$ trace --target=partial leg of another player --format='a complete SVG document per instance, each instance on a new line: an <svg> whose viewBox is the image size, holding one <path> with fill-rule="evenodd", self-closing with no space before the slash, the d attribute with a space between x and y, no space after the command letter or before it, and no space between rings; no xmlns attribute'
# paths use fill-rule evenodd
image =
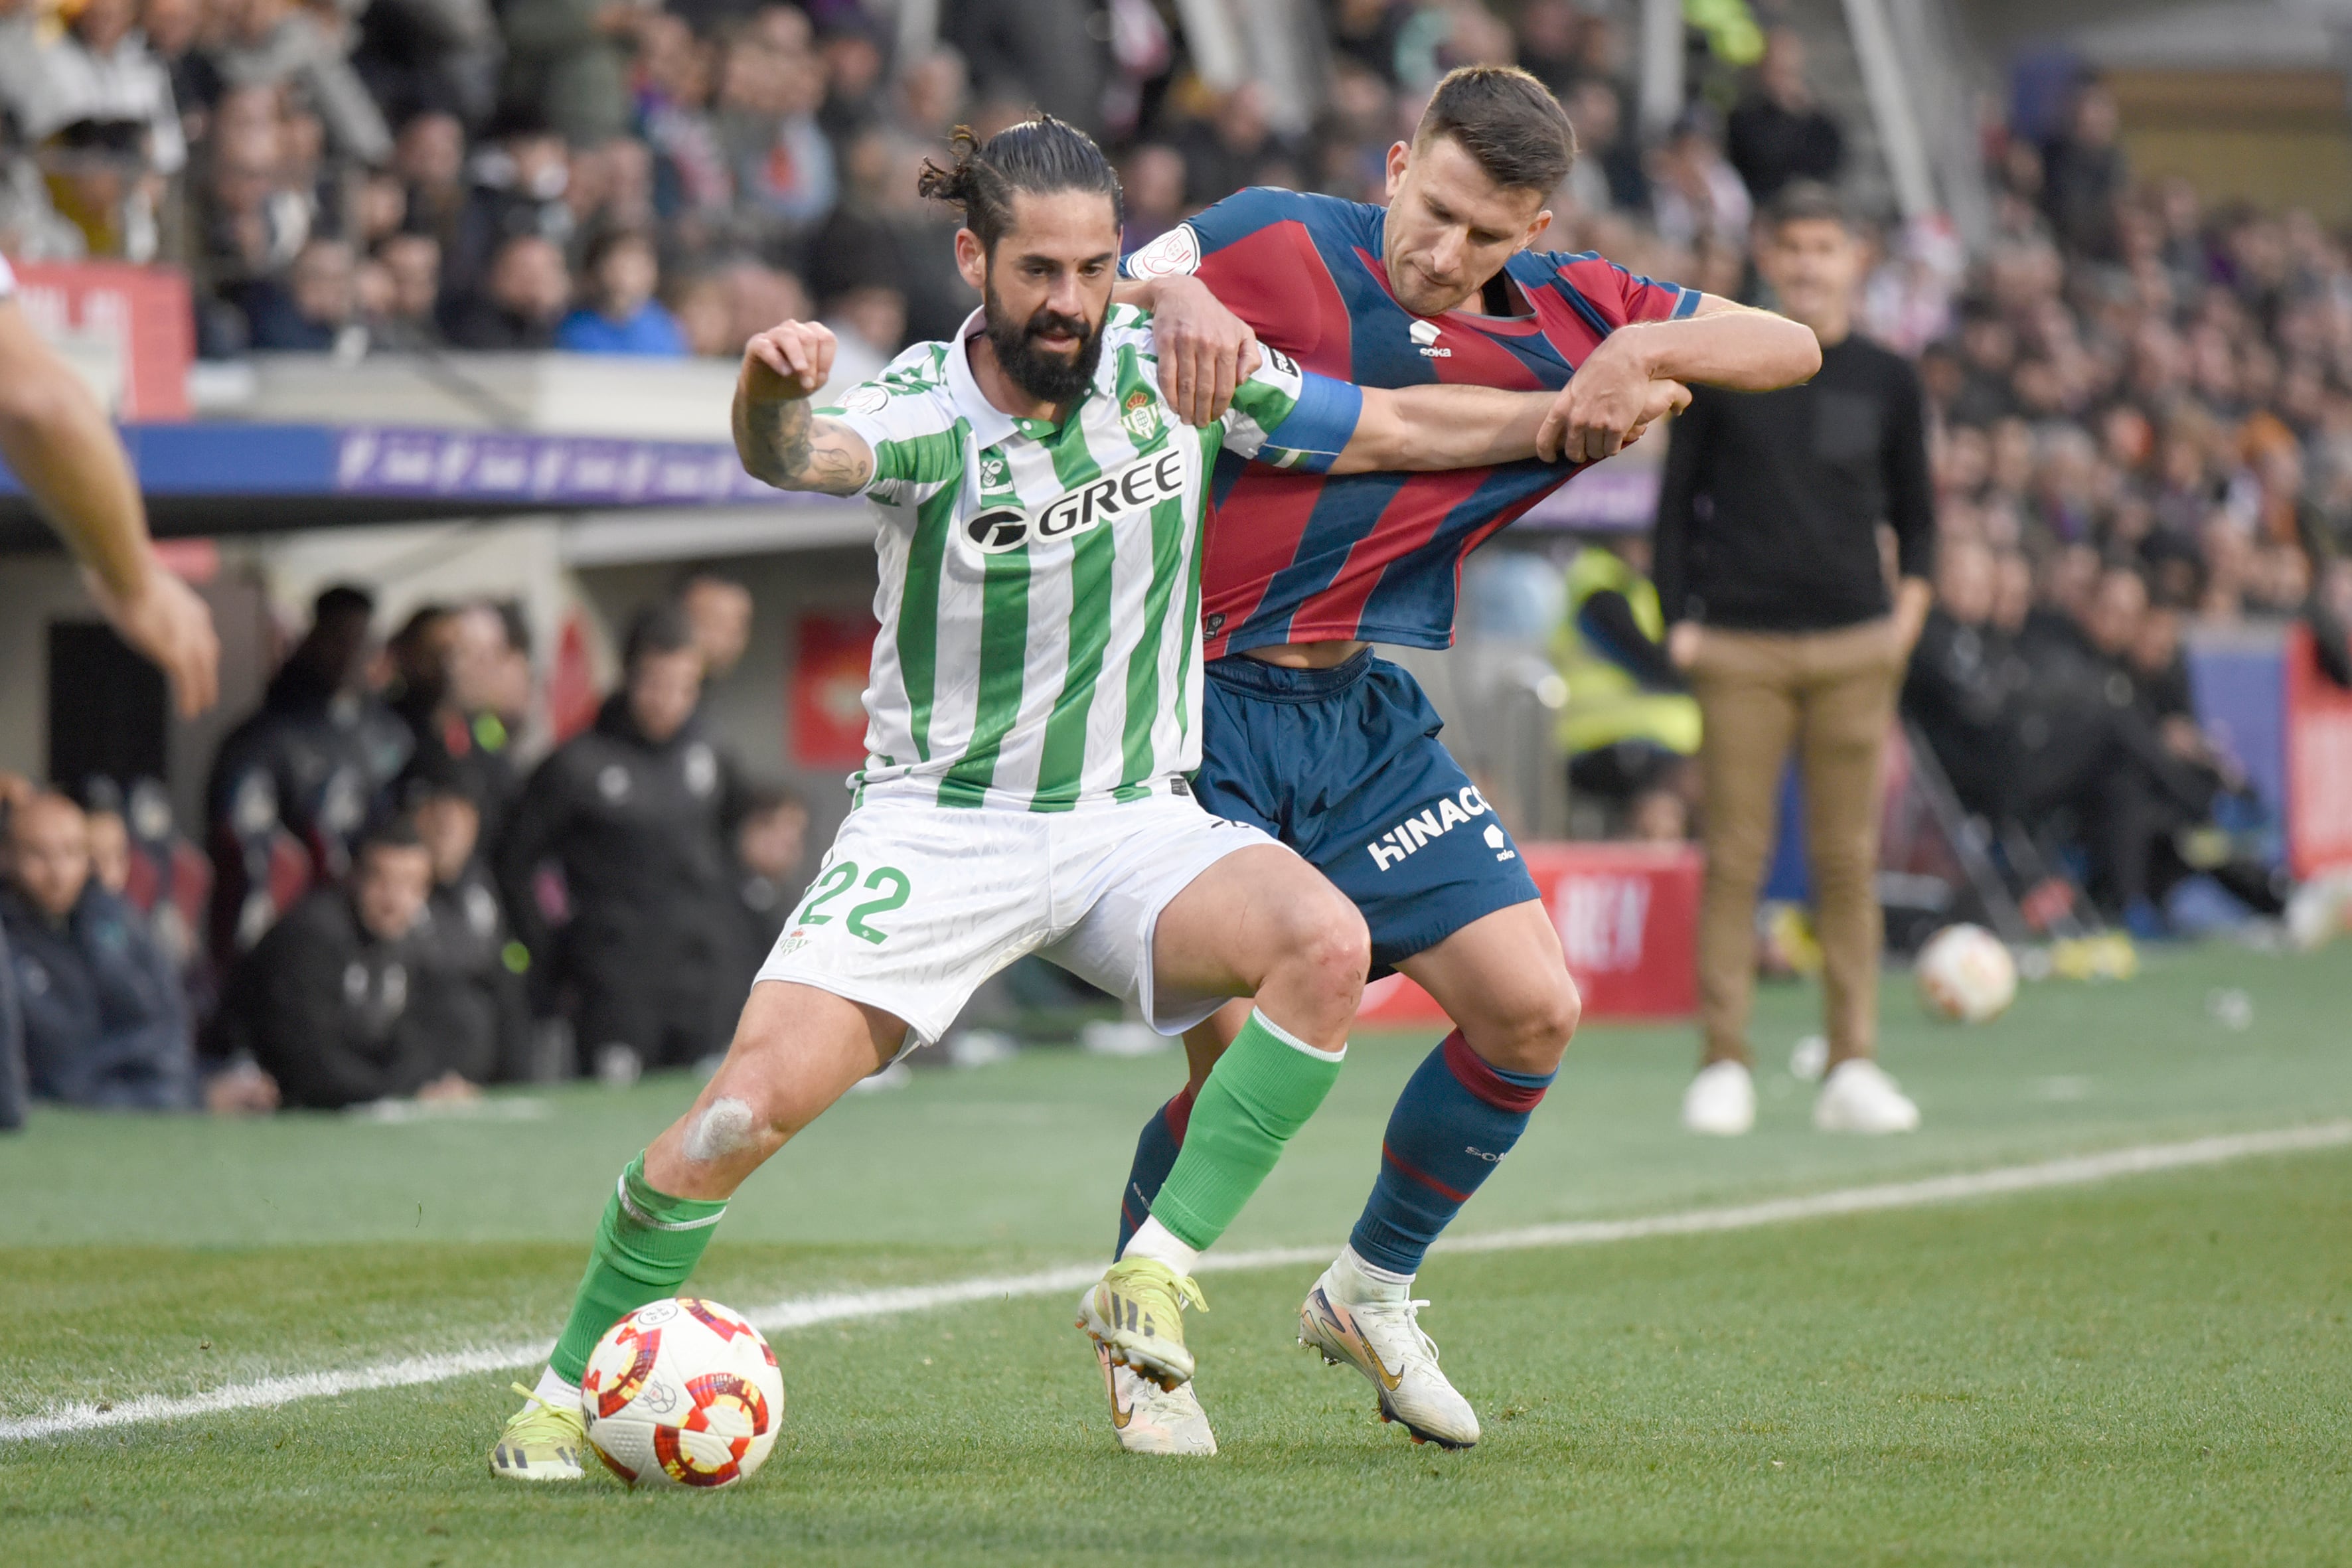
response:
<svg viewBox="0 0 2352 1568"><path fill-rule="evenodd" d="M1436 1347L1421 1329L1412 1287L1426 1250L1518 1139L1553 1078L1579 1020L1580 1004L1549 916L1539 901L1524 901L1482 916L1396 966L1428 991L1460 1026L1433 1050L1408 1081L1385 1131L1380 1173L1348 1246L1310 1292L1301 1310L1301 1342L1356 1367L1372 1383L1384 1415L1404 1425L1415 1437L1461 1448L1478 1440L1475 1413L1439 1370ZM1190 1081L1144 1128L1122 1201L1122 1247L1184 1148L1193 1101L1242 1017L1239 1003L1187 1034Z"/></svg>
<svg viewBox="0 0 2352 1568"><path fill-rule="evenodd" d="M635 1308L673 1294L691 1273L736 1187L800 1130L899 1050L908 1032L903 1022L885 1012L803 984L771 980L754 984L724 1061L689 1110L623 1171L598 1227L588 1268L547 1368L491 1451L491 1468L500 1478L529 1480L579 1479L585 1449L579 1384L590 1353L608 1326Z"/></svg>
<svg viewBox="0 0 2352 1568"><path fill-rule="evenodd" d="M1080 1324L1096 1342L1110 1384L1114 1425L1126 1447L1154 1452L1213 1453L1213 1440L1187 1386L1195 1364L1183 1339L1183 1308L1205 1303L1191 1275L1197 1258L1221 1237L1336 1080L1369 958L1363 920L1343 896L1297 856L1268 845L1227 855L1190 883L1158 916L1152 955L1153 982L1162 994L1254 995L1229 1044L1190 1091L1184 1139L1105 1279L1080 1301Z"/></svg>

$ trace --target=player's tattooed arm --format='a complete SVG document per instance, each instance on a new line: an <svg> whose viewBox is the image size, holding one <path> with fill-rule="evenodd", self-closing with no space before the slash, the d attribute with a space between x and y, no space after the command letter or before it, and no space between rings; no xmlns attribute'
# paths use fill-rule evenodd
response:
<svg viewBox="0 0 2352 1568"><path fill-rule="evenodd" d="M876 458L866 441L845 423L814 414L811 400L830 375L836 344L831 331L819 324L788 321L752 337L747 343L732 411L734 441L746 472L776 488L846 496L860 493L873 478Z"/></svg>
<svg viewBox="0 0 2352 1568"><path fill-rule="evenodd" d="M1363 407L1354 434L1331 467L1333 473L1423 470L1483 467L1538 457L1538 438L1554 398L1549 392L1513 392L1479 386L1432 384L1396 389L1362 388ZM1632 435L1635 439L1652 420L1677 411L1689 401L1689 392L1678 383L1661 381L1653 386L1651 398Z"/></svg>

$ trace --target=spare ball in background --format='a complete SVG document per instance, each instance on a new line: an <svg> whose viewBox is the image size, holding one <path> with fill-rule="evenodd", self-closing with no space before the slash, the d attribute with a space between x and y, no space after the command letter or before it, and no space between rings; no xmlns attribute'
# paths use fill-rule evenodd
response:
<svg viewBox="0 0 2352 1568"><path fill-rule="evenodd" d="M591 1445L607 1467L629 1485L715 1488L737 1483L757 1470L774 1446L783 1410L784 1392L776 1359L761 1335L740 1315L715 1302L682 1297L650 1303L623 1317L604 1334L592 1352L583 1382L583 1411Z"/></svg>
<svg viewBox="0 0 2352 1568"><path fill-rule="evenodd" d="M1990 931L1977 925L1962 923L1943 928L1920 949L1915 963L1915 976L1922 1004L1932 1016L1956 1022L1984 1023L2000 1016L2014 1001L2017 986L2017 968L2008 947Z"/></svg>

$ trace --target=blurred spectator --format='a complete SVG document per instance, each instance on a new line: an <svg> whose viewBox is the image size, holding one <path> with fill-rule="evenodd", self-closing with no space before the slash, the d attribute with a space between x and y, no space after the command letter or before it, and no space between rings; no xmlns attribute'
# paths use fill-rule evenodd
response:
<svg viewBox="0 0 2352 1568"><path fill-rule="evenodd" d="M550 349L571 299L571 280L561 248L544 237L525 233L506 240L495 253L483 293L446 310L441 320L445 336L453 346L487 351L528 351Z"/></svg>
<svg viewBox="0 0 2352 1568"><path fill-rule="evenodd" d="M230 732L215 757L206 791L209 845L215 866L211 951L222 964L250 947L310 882L340 880L349 867L351 846L413 749L407 729L365 687L373 599L361 589L336 584L317 596L310 629L272 679L261 709Z"/></svg>
<svg viewBox="0 0 2352 1568"><path fill-rule="evenodd" d="M489 710L489 692L506 641L506 628L489 606L425 605L413 612L388 645L399 683L392 706L412 736L408 778L459 782L485 837L496 836L520 789L514 765L506 753L506 724Z"/></svg>
<svg viewBox="0 0 2352 1568"><path fill-rule="evenodd" d="M1767 203L1790 180L1801 178L1833 183L1842 169L1844 153L1843 132L1835 121L1815 100L1806 78L1803 46L1796 32L1777 27L1767 34L1764 53L1746 98L1728 116L1726 139L1727 154L1754 203Z"/></svg>
<svg viewBox="0 0 2352 1568"><path fill-rule="evenodd" d="M736 189L765 247L791 252L824 219L838 199L839 184L834 150L816 117L824 97L824 66L814 52L807 16L793 6L766 5L735 35L721 68L719 124L734 170Z"/></svg>
<svg viewBox="0 0 2352 1568"><path fill-rule="evenodd" d="M89 837L81 809L61 795L40 795L10 812L8 889L0 898L15 993L22 1010L24 1061L34 1097L100 1109L182 1110L197 1103L191 1023L176 975L135 908L92 879Z"/></svg>
<svg viewBox="0 0 2352 1568"><path fill-rule="evenodd" d="M1606 79L1590 79L1579 83L1564 102L1578 140L1578 154L1569 183L1580 208L1589 212L1604 212L1612 208L1643 211L1651 205L1650 186L1638 142L1625 132L1621 96Z"/></svg>
<svg viewBox="0 0 2352 1568"><path fill-rule="evenodd" d="M828 136L836 140L852 136L877 121L886 111L889 36L886 25L854 5L820 10L818 45L826 82L826 96L819 119Z"/></svg>
<svg viewBox="0 0 2352 1568"><path fill-rule="evenodd" d="M372 0L357 12L359 37L352 64L379 104L396 121L425 109L446 104L476 124L486 119L494 104L499 60L503 50L499 22L487 0Z"/></svg>
<svg viewBox="0 0 2352 1568"><path fill-rule="evenodd" d="M223 1047L247 1051L273 1077L290 1108L333 1109L396 1097L442 1101L475 1099L495 1066L495 1043L464 1010L460 992L440 973L426 909L433 880L433 863L412 822L394 817L366 833L355 853L349 888L319 888L286 915L232 973L215 1029Z"/></svg>
<svg viewBox="0 0 2352 1568"><path fill-rule="evenodd" d="M1400 0L1329 0L1326 12L1334 50L1367 69L1393 88L1397 84L1399 45L1412 7Z"/></svg>
<svg viewBox="0 0 2352 1568"><path fill-rule="evenodd" d="M542 118L529 110L509 110L487 132L487 142L469 162L470 188L458 216L456 240L443 256L445 298L470 295L484 285L492 260L509 239L533 236L561 247L570 244L578 225L574 211L565 198L572 177L572 162L564 141Z"/></svg>
<svg viewBox="0 0 2352 1568"><path fill-rule="evenodd" d="M1175 143L1184 161L1187 202L1195 208L1206 205L1236 190L1257 184L1297 184L1296 173L1287 180L1274 179L1271 164L1293 163L1295 153L1276 135L1267 110L1265 87L1250 80L1227 92L1209 121L1190 122L1179 133Z"/></svg>
<svg viewBox="0 0 2352 1568"><path fill-rule="evenodd" d="M135 0L83 0L62 36L40 52L25 79L24 96L15 103L21 131L29 141L39 142L73 124L89 122L135 125L142 140L137 153L145 166L161 174L175 174L186 162L187 150L168 71L154 57L138 28Z"/></svg>
<svg viewBox="0 0 2352 1568"><path fill-rule="evenodd" d="M556 132L577 145L597 142L628 131L627 69L634 40L648 9L625 0L507 0L499 15L508 52L500 96L508 104L530 105Z"/></svg>
<svg viewBox="0 0 2352 1568"><path fill-rule="evenodd" d="M347 52L325 23L293 0L223 0L224 36L210 50L212 61L226 89L292 85L317 111L333 152L370 164L383 164L392 153L392 136L384 118L345 57Z"/></svg>
<svg viewBox="0 0 2352 1568"><path fill-rule="evenodd" d="M525 981L530 955L513 937L482 856L483 817L471 778L446 757L420 756L402 783L401 799L432 862L433 887L427 903L434 967L465 1036L493 1041L489 1080L512 1081L536 1079L532 1023Z"/></svg>
<svg viewBox="0 0 2352 1568"><path fill-rule="evenodd" d="M738 994L747 991L785 926L805 887L799 871L805 856L809 815L804 804L790 789L771 785L748 789L733 839L739 874L736 888L743 926L742 961L737 968Z"/></svg>
<svg viewBox="0 0 2352 1568"><path fill-rule="evenodd" d="M574 353L677 357L688 353L688 344L676 321L655 297L660 273L652 237L637 230L614 230L600 236L588 251L584 280L586 302L565 318L556 331L554 347Z"/></svg>
<svg viewBox="0 0 2352 1568"><path fill-rule="evenodd" d="M1653 217L1659 237L1677 246L1694 247L1708 239L1733 246L1744 243L1752 209L1751 199L1738 174L1722 156L1715 120L1702 105L1685 110L1664 144L1648 160Z"/></svg>
<svg viewBox="0 0 2352 1568"><path fill-rule="evenodd" d="M736 668L748 647L753 610L752 595L741 583L709 568L696 570L684 580L677 595L678 607L685 616L703 662L706 681L723 679Z"/></svg>
<svg viewBox="0 0 2352 1568"><path fill-rule="evenodd" d="M1554 657L1570 691L1556 731L1574 793L1596 795L1612 805L1626 823L1643 825L1640 836L1681 839L1698 788L1694 760L1700 743L1699 710L1664 647L1665 625L1656 588L1649 574L1650 549L1647 538L1625 537L1580 550L1569 567L1567 616L1554 639Z"/></svg>
<svg viewBox="0 0 2352 1568"><path fill-rule="evenodd" d="M897 355L901 344L907 342L907 302L902 291L886 283L850 288L831 297L822 315L836 337L835 370L827 384L837 387L852 386L879 374Z"/></svg>
<svg viewBox="0 0 2352 1568"><path fill-rule="evenodd" d="M283 283L266 279L243 292L242 304L247 317L250 346L262 351L333 351L351 359L364 352L368 333L361 321L356 263L351 245L338 238L313 237L303 247Z"/></svg>
<svg viewBox="0 0 2352 1568"><path fill-rule="evenodd" d="M2097 260L2116 257L2116 204L2128 176L2125 155L2117 142L2118 110L2111 92L2095 79L2085 79L2076 89L2064 132L2042 150L2042 206L2061 241L2072 250Z"/></svg>
<svg viewBox="0 0 2352 1568"><path fill-rule="evenodd" d="M725 1047L740 996L729 987L740 935L730 906L731 855L723 836L730 790L721 755L693 721L705 670L691 626L682 611L667 605L642 614L628 637L624 686L606 701L593 728L557 749L533 773L498 849L497 870L508 913L530 951L535 983L569 991L577 1041L599 1071L625 1077L637 1067L688 1065ZM558 867L570 920L559 927L542 901L541 869Z"/></svg>
<svg viewBox="0 0 2352 1568"><path fill-rule="evenodd" d="M1101 109L1109 64L1106 32L1095 26L1099 11L1087 0L961 0L940 9L940 37L961 53L978 94L1039 108L1092 134L1101 133Z"/></svg>
<svg viewBox="0 0 2352 1568"><path fill-rule="evenodd" d="M653 153L653 208L679 245L689 250L702 247L725 228L735 193L734 174L711 110L715 52L676 16L659 13L648 16L641 26L636 104L637 130Z"/></svg>
<svg viewBox="0 0 2352 1568"><path fill-rule="evenodd" d="M119 808L92 804L84 808L83 816L89 861L89 875L95 888L120 896L125 895L131 877L131 849L128 826Z"/></svg>
<svg viewBox="0 0 2352 1568"><path fill-rule="evenodd" d="M411 231L433 237L445 252L457 244L468 195L465 175L465 132L457 115L444 110L424 110L401 123L391 171L403 183L406 225Z"/></svg>
<svg viewBox="0 0 2352 1568"><path fill-rule="evenodd" d="M390 237L378 247L374 261L383 271L386 289L383 306L371 324L372 342L384 349L410 351L437 346L442 339L435 310L440 291L440 244L428 234L404 233Z"/></svg>
<svg viewBox="0 0 2352 1568"><path fill-rule="evenodd" d="M1120 242L1124 251L1135 250L1175 226L1186 214L1187 167L1181 152L1162 142L1146 142L1131 150L1121 164L1125 220Z"/></svg>

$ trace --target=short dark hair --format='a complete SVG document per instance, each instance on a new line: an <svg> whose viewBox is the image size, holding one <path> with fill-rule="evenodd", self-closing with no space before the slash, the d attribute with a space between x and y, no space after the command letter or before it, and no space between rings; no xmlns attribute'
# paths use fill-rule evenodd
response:
<svg viewBox="0 0 2352 1568"><path fill-rule="evenodd" d="M1783 185L1765 206L1762 222L1767 232L1776 235L1789 224L1810 221L1829 221L1851 231L1852 218L1841 196L1826 184L1811 179L1795 179Z"/></svg>
<svg viewBox="0 0 2352 1568"><path fill-rule="evenodd" d="M1416 149L1438 135L1452 138L1496 184L1507 189L1531 190L1549 195L1566 177L1577 152L1574 131L1557 99L1534 75L1515 66L1477 65L1456 68L1438 82L1413 135Z"/></svg>
<svg viewBox="0 0 2352 1568"><path fill-rule="evenodd" d="M690 650L696 647L692 626L681 608L674 604L658 604L641 610L632 623L625 641L624 662L627 670L634 671L646 658Z"/></svg>
<svg viewBox="0 0 2352 1568"><path fill-rule="evenodd" d="M380 849L404 850L423 850L425 844L413 817L405 812L394 812L379 817L365 829L353 849L352 864L354 870L371 852Z"/></svg>
<svg viewBox="0 0 2352 1568"><path fill-rule="evenodd" d="M1017 190L1042 195L1069 190L1101 194L1111 202L1115 226L1123 221L1123 192L1116 172L1098 146L1084 132L1047 113L1006 128L983 142L969 126L958 125L949 141L953 163L946 168L926 158L918 182L919 195L960 207L965 223L990 254L1013 222L1013 195Z"/></svg>
<svg viewBox="0 0 2352 1568"><path fill-rule="evenodd" d="M352 616L364 619L373 617L375 602L373 596L364 589L350 584L335 584L318 593L312 603L312 616L314 624Z"/></svg>

